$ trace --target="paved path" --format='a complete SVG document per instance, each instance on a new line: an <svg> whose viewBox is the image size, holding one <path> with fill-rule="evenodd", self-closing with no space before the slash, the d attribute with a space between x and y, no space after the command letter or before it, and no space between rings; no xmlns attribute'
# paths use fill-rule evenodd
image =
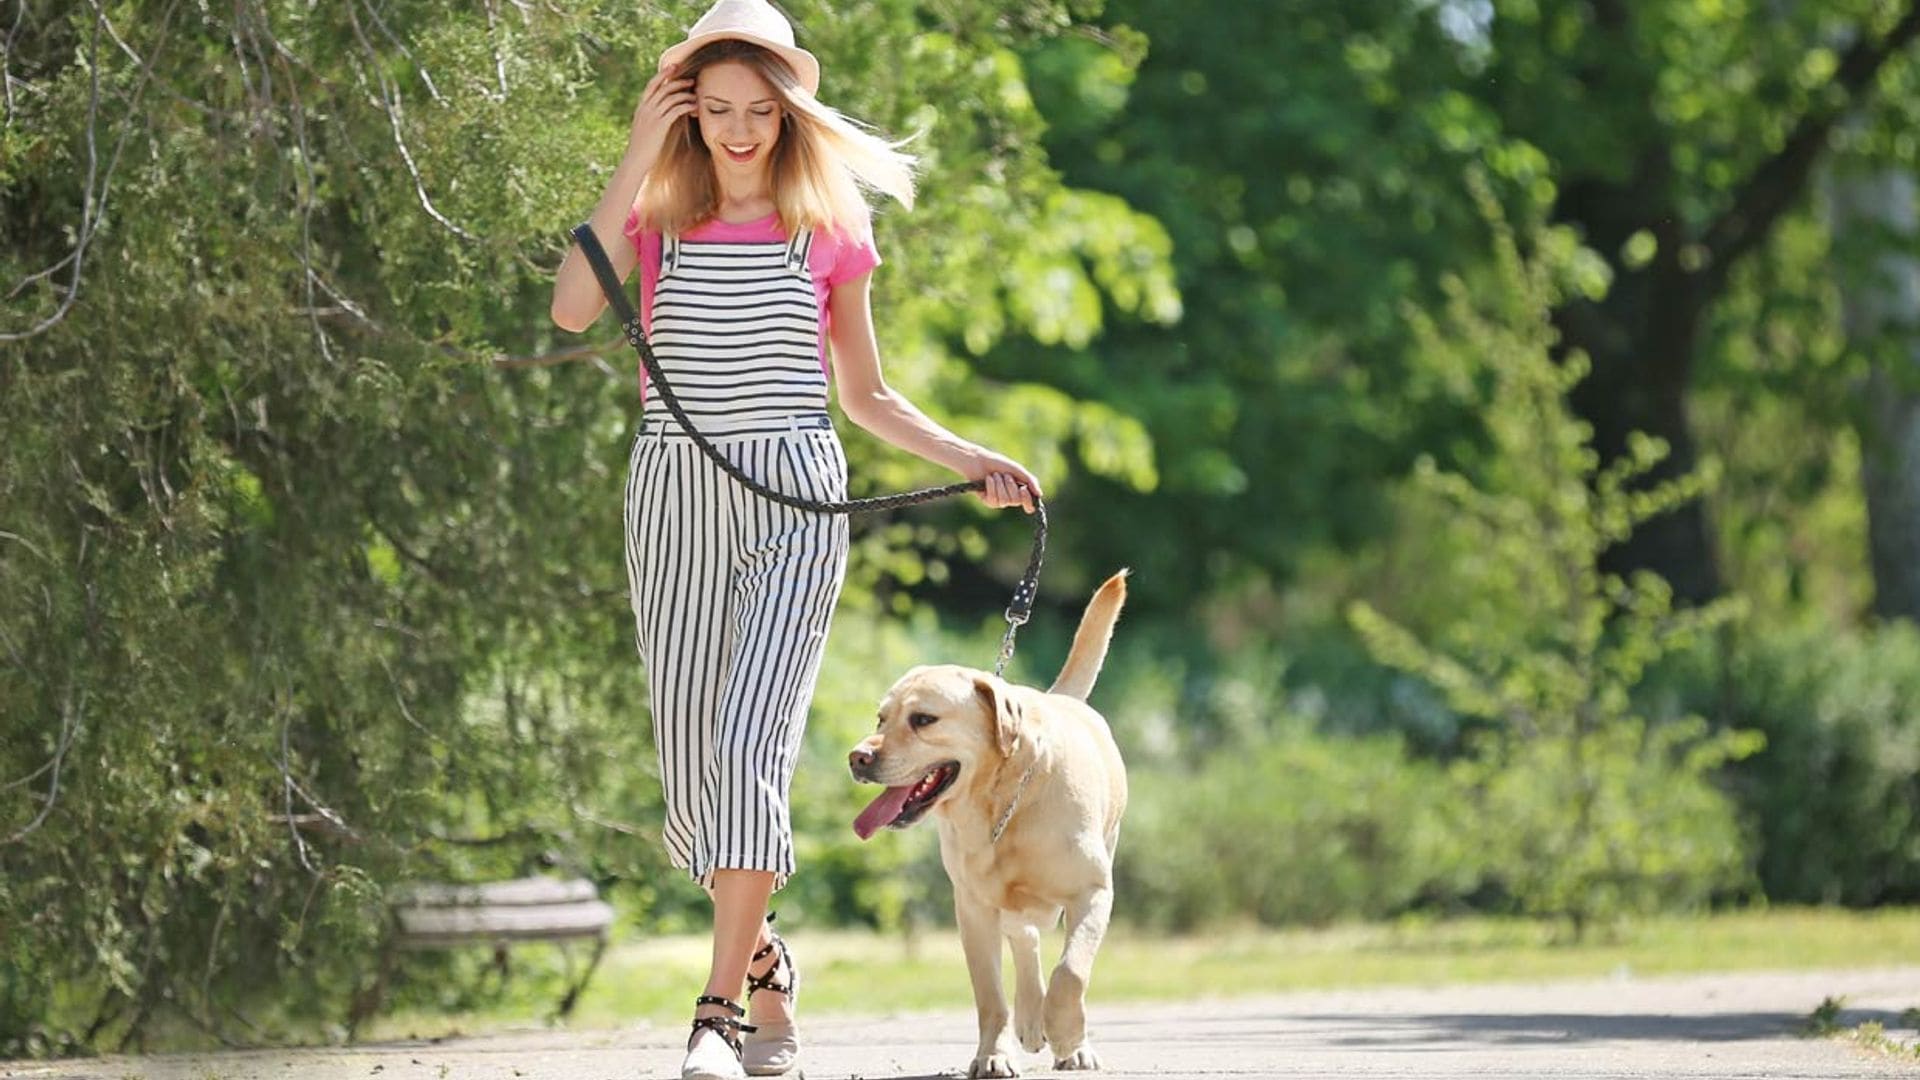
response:
<svg viewBox="0 0 1920 1080"><path fill-rule="evenodd" d="M1910 1043L1915 1033L1897 1031L1903 1009L1920 1004L1920 967L1838 972L1740 975L1317 993L1154 1006L1093 1004L1091 1029L1108 1077L1180 1080L1219 1077L1549 1078L1842 1078L1920 1075L1920 1059L1870 1052L1840 1040L1799 1038L1795 1029L1827 995L1845 995L1844 1024L1876 1019ZM433 1043L390 1043L347 1048L39 1063L0 1062L0 1079L103 1080L572 1080L677 1080L682 1033L639 1026L618 1030L522 1032ZM810 1018L804 1073L812 1080L920 1080L963 1075L973 1046L971 1013L946 1012L863 1018ZM1050 1062L1035 1054L1022 1061L1026 1075L1078 1076L1052 1073Z"/></svg>

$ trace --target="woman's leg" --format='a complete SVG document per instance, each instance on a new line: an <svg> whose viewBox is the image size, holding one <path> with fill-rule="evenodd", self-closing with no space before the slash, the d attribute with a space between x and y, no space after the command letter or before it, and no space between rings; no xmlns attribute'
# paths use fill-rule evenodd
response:
<svg viewBox="0 0 1920 1080"><path fill-rule="evenodd" d="M713 873L713 885L709 892L714 904L713 950L709 979L704 993L737 1000L742 991L751 956L763 943L767 905L773 890L774 874L766 871L721 869ZM716 1014L723 1010L709 1006Z"/></svg>
<svg viewBox="0 0 1920 1080"><path fill-rule="evenodd" d="M748 973L765 976L779 963L779 955L771 953L755 963L750 958L771 943L771 929L764 918L775 878L771 872L744 870L715 870L713 887L706 890L714 905L714 934L710 977L704 993L736 999ZM793 1014L789 994L763 993L751 1000L749 1023L791 1021ZM695 1015L721 1014L725 1009L708 1006Z"/></svg>

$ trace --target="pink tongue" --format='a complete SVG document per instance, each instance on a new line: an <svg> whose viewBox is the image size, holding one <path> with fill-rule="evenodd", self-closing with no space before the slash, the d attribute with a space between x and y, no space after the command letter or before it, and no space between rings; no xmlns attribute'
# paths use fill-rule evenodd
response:
<svg viewBox="0 0 1920 1080"><path fill-rule="evenodd" d="M863 841L899 816L915 785L904 785L889 788L873 801L857 818L853 824L854 831Z"/></svg>

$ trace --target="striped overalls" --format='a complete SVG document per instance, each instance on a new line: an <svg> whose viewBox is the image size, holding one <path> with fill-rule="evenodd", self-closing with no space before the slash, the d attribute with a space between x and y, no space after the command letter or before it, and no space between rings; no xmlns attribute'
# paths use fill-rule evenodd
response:
<svg viewBox="0 0 1920 1080"><path fill-rule="evenodd" d="M670 860L707 886L716 868L773 871L779 889L795 867L788 795L833 611L843 582L849 545L848 519L785 507L749 491L719 469L682 430L656 390L649 394L631 453L625 500L626 559L638 648L646 673L666 816L663 838ZM742 471L777 490L814 499L844 499L847 463L827 411L818 303L807 260L812 231L801 230L785 243L693 243L665 236L652 310L651 347L693 426Z"/></svg>

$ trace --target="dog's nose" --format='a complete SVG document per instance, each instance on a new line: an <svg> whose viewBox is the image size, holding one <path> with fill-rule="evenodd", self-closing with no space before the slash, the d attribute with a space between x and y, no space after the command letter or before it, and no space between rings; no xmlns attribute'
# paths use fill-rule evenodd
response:
<svg viewBox="0 0 1920 1080"><path fill-rule="evenodd" d="M871 751L864 748L857 748L850 753L849 758L850 769L856 778L864 779L874 766L875 756Z"/></svg>

